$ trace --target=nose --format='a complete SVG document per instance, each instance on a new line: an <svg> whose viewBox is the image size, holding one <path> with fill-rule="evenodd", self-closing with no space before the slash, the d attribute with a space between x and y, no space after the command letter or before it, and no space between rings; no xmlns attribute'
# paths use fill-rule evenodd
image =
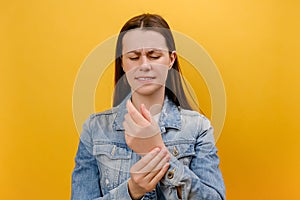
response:
<svg viewBox="0 0 300 200"><path fill-rule="evenodd" d="M151 65L147 57L148 56L143 55L142 58L140 68L141 71L149 71L151 69Z"/></svg>

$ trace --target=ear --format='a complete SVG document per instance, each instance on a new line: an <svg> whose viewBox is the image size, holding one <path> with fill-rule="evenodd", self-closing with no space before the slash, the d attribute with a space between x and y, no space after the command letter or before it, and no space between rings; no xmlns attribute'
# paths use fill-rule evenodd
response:
<svg viewBox="0 0 300 200"><path fill-rule="evenodd" d="M176 51L172 51L170 55L170 62L169 69L171 69L177 57L177 55Z"/></svg>

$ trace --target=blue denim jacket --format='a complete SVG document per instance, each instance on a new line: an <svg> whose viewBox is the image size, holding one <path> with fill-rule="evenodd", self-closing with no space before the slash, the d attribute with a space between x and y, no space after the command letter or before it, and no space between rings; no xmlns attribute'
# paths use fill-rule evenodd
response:
<svg viewBox="0 0 300 200"><path fill-rule="evenodd" d="M170 166L167 172L153 191L147 193L142 199L172 200L178 199L176 186L180 186L182 190L182 200L225 200L225 189L223 179L219 167L219 159L217 155L217 150L214 144L213 129L208 119L197 112L183 109L177 106L170 100L166 96L159 120L159 124L163 140L171 155ZM131 97L129 95L120 105L107 111L91 115L84 124L75 160L76 165L72 174L72 187L71 200L131 200L128 190L127 181L130 177L130 169L141 157L130 149L125 142L123 123L124 116L127 112L126 105L126 100Z"/></svg>

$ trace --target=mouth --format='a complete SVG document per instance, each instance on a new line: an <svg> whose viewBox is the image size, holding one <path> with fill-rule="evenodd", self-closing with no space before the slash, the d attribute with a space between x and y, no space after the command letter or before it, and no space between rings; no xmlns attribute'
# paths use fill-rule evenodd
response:
<svg viewBox="0 0 300 200"><path fill-rule="evenodd" d="M142 81L150 81L155 79L155 77L150 77L146 76L148 77L144 76L140 76L142 77L135 77L135 80Z"/></svg>

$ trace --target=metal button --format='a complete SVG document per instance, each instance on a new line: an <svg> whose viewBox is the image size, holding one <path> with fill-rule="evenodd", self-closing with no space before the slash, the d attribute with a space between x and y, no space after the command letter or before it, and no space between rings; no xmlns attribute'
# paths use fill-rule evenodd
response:
<svg viewBox="0 0 300 200"><path fill-rule="evenodd" d="M174 174L171 170L169 173L168 171L167 177L168 175L168 179L172 179L174 176Z"/></svg>
<svg viewBox="0 0 300 200"><path fill-rule="evenodd" d="M169 171L167 175L168 179L172 179L174 176L174 174L176 170L176 168L172 169L174 170Z"/></svg>
<svg viewBox="0 0 300 200"><path fill-rule="evenodd" d="M176 146L174 146L173 151L173 155L176 156L179 154L178 149L177 150Z"/></svg>

